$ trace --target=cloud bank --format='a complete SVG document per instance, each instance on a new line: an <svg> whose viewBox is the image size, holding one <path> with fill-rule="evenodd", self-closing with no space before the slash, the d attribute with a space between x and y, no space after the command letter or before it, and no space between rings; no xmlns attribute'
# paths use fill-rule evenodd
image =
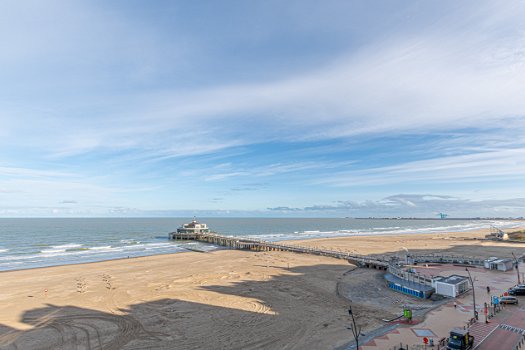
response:
<svg viewBox="0 0 525 350"><path fill-rule="evenodd" d="M387 1L368 3L337 1L326 3L303 1L222 4L219 17L215 3L157 3L146 6L138 3L23 2L7 0L0 5L0 42L3 49L0 94L0 204L4 203L3 215L46 215L50 209L55 215L134 215L191 209L222 213L326 213L349 210L358 213L429 213L446 210L467 216L494 213L520 214L521 200L504 199L525 197L522 186L525 172L525 100L522 92L525 80L525 2L466 1L406 2L393 6ZM434 199L398 196L394 193L435 193ZM243 185L252 181L265 186ZM339 203L313 205L307 203Z"/></svg>
<svg viewBox="0 0 525 350"><path fill-rule="evenodd" d="M343 201L329 205L314 205L300 208L280 207L269 208L267 210L285 214L325 215L330 212L334 215L341 215L355 217L365 216L382 217L416 217L437 218L439 213L447 213L451 218L466 217L516 217L522 215L525 210L525 198L519 198L500 200L483 200L477 201L442 195L401 194L387 197L381 200L360 202L354 201Z"/></svg>

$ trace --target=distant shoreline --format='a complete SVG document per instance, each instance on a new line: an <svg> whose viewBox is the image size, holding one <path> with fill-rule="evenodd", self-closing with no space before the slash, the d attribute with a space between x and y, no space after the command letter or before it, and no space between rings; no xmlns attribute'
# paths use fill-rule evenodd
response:
<svg viewBox="0 0 525 350"><path fill-rule="evenodd" d="M463 218L442 218L444 219L436 218L429 218L407 217L355 217L357 218L346 217L347 219L366 220L435 220L442 221L463 220L476 221L495 220L518 221L525 221L525 218L521 217L517 218L503 218L497 217L491 218L477 217L471 218L467 217Z"/></svg>
<svg viewBox="0 0 525 350"><path fill-rule="evenodd" d="M296 244L301 243L311 244L322 241L326 242L357 239L368 237L372 239L376 237L389 237L389 239L397 237L402 238L408 236L412 238L415 236L427 237L433 235L450 235L454 239L470 239L484 241L485 239L479 238L464 238L453 235L465 235L469 236L476 235L487 235L490 231L488 228L484 229L476 228L471 230L457 231L449 230L426 232L412 232L414 233L404 232L396 234L379 232L373 234L371 233L356 234L351 236L345 235L336 235L329 237L303 237L295 239L281 239L274 242L292 243ZM51 268L63 266L93 264L115 261L135 259L140 259L166 255L177 255L185 253L192 253L201 254L209 252L213 252L223 250L231 250L217 245L215 248L205 252L188 249L182 251L130 256L126 257L116 257L93 261L66 262L61 264L55 264L43 266L35 266L12 269L0 270L0 274L16 271L20 271ZM522 243L524 242L501 241L495 241L487 240L488 242L501 243ZM517 228L517 230L525 229L525 225Z"/></svg>
<svg viewBox="0 0 525 350"><path fill-rule="evenodd" d="M7 233L11 232L11 242L7 239L4 245L0 244L0 271L14 271L55 266L73 265L148 256L168 254L177 254L188 251L183 244L168 240L166 232L173 229L173 221L160 220L161 224L157 225L156 220L145 221L136 226L134 219L118 219L117 224L110 226L104 219L97 223L96 219L81 219L81 225L74 219L67 219L56 225L52 222L45 225L28 219L29 224L22 222L19 227L19 221L11 222L7 228ZM356 220L339 218L332 223L332 219L320 220L276 220L242 221L231 220L224 227L218 226L217 232L225 235L260 239L273 242L284 241L314 241L320 239L363 237L382 236L380 237L395 236L413 237L418 234L424 235L446 233L458 234L482 230L489 234L492 224L506 231L515 230L524 226L523 220L486 220L436 219L427 222L423 219L404 219L380 218L376 220L361 218ZM37 232L29 246L21 233ZM248 222L251 226L252 231L247 232L242 229ZM207 245L203 249L217 250L221 248ZM65 221L67 226L61 226Z"/></svg>
<svg viewBox="0 0 525 350"><path fill-rule="evenodd" d="M514 218L504 217L448 217L442 219L438 217L358 217L324 216L199 216L198 218L202 220L209 219L344 219L367 220L426 220L435 221L458 220L481 221L488 220L525 221L525 217L518 217ZM41 220L56 219L64 220L95 219L162 219L185 220L189 219L193 216L189 215L187 216L111 216L62 217L46 216L40 216L20 217L16 216L8 217L0 217L0 220L10 220L14 219L19 220L32 220L37 219Z"/></svg>

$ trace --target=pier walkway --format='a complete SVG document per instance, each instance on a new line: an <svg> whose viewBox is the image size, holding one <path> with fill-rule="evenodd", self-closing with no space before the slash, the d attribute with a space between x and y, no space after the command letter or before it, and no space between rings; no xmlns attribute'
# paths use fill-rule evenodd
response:
<svg viewBox="0 0 525 350"><path fill-rule="evenodd" d="M226 236L215 233L183 233L171 232L168 237L177 240L193 240L225 247L232 249L259 251L284 251L324 256L347 260L348 262L357 266L377 269L385 271L397 263L392 256L369 256L349 253L340 251L301 246L276 242L272 242L242 237ZM412 263L453 263L479 266L483 264L483 258L475 257L454 256L442 255L411 255L410 259Z"/></svg>
<svg viewBox="0 0 525 350"><path fill-rule="evenodd" d="M205 233L187 234L174 232L169 234L171 239L180 240L193 240L208 243L233 249L260 251L285 251L331 257L346 260L358 266L385 270L388 268L390 259L386 257L374 257L362 255L351 254L345 252L293 245L239 237L230 237L212 233Z"/></svg>

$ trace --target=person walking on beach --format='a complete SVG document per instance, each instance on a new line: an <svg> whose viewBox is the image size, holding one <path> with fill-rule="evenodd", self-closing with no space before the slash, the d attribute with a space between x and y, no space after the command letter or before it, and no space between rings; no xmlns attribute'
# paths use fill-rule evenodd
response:
<svg viewBox="0 0 525 350"><path fill-rule="evenodd" d="M487 289L487 293L490 294L490 287L488 286L485 288Z"/></svg>

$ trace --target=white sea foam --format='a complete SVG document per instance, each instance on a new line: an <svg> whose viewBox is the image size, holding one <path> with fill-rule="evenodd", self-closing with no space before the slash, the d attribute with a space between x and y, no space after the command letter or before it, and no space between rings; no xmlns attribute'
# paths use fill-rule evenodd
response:
<svg viewBox="0 0 525 350"><path fill-rule="evenodd" d="M161 243L150 243L144 244L145 246L150 247L165 247L172 246L173 244L169 242L163 242Z"/></svg>
<svg viewBox="0 0 525 350"><path fill-rule="evenodd" d="M123 239L119 241L121 242L119 243L130 244L138 244L142 242L132 239Z"/></svg>
<svg viewBox="0 0 525 350"><path fill-rule="evenodd" d="M127 250L132 250L141 249L146 245L144 244L135 244L131 245L121 246L120 248Z"/></svg>
<svg viewBox="0 0 525 350"><path fill-rule="evenodd" d="M502 228L509 228L518 227L523 224L515 222L503 222L480 221L478 222L473 222L457 224L453 222L443 222L443 226L417 227L417 222L412 226L402 227L398 226L382 227L374 227L359 229L343 229L331 231L327 230L326 231L316 230L295 231L292 233L268 234L260 235L249 235L248 238L260 239L273 241L278 240L314 238L319 238L339 236L350 236L363 235L371 236L405 234L418 234L448 232L465 232L489 228L490 224Z"/></svg>
<svg viewBox="0 0 525 350"><path fill-rule="evenodd" d="M82 247L82 244L73 243L69 243L67 244L52 246L51 247L51 248L56 249L69 249Z"/></svg>
<svg viewBox="0 0 525 350"><path fill-rule="evenodd" d="M95 250L93 251L102 250L111 250L112 246L108 246L110 245L106 246L100 246L90 247L89 250Z"/></svg>
<svg viewBox="0 0 525 350"><path fill-rule="evenodd" d="M15 269L97 261L112 259L170 253L185 251L184 247L198 247L199 251L213 250L222 248L204 243L194 242L180 243L170 242L146 232L123 232L107 234L98 232L98 227L85 234L76 233L72 235L70 230L59 231L46 234L42 233L33 243L22 240L7 243L3 241L0 247L0 270ZM324 238L325 237L373 235L420 234L442 232L461 232L482 229L487 229L492 225L502 229L511 229L519 226L523 226L523 222L511 221L482 220L476 221L432 220L402 220L398 222L394 220L366 220L328 221L326 225L322 222L308 223L308 221L297 220L297 227L291 227L290 221L285 221L285 226L275 222L267 223L263 221L254 224L250 236L242 233L243 227L235 228L225 234L231 237L247 237L258 240L278 241L283 240Z"/></svg>
<svg viewBox="0 0 525 350"><path fill-rule="evenodd" d="M44 254L48 254L61 253L65 252L70 249L73 249L82 247L82 244L70 243L69 244L55 245L49 247L51 248L41 250L40 252Z"/></svg>
<svg viewBox="0 0 525 350"><path fill-rule="evenodd" d="M398 229L402 228L398 226L395 226L391 227L383 227L375 228L373 229L379 231L386 230L391 230Z"/></svg>
<svg viewBox="0 0 525 350"><path fill-rule="evenodd" d="M67 249L44 249L46 250L41 250L41 253L46 254L62 253L64 252L65 254L66 250Z"/></svg>
<svg viewBox="0 0 525 350"><path fill-rule="evenodd" d="M0 261L6 261L21 260L25 260L33 258L37 256L38 255L28 255L18 256L12 255L8 255L6 256L0 257Z"/></svg>

